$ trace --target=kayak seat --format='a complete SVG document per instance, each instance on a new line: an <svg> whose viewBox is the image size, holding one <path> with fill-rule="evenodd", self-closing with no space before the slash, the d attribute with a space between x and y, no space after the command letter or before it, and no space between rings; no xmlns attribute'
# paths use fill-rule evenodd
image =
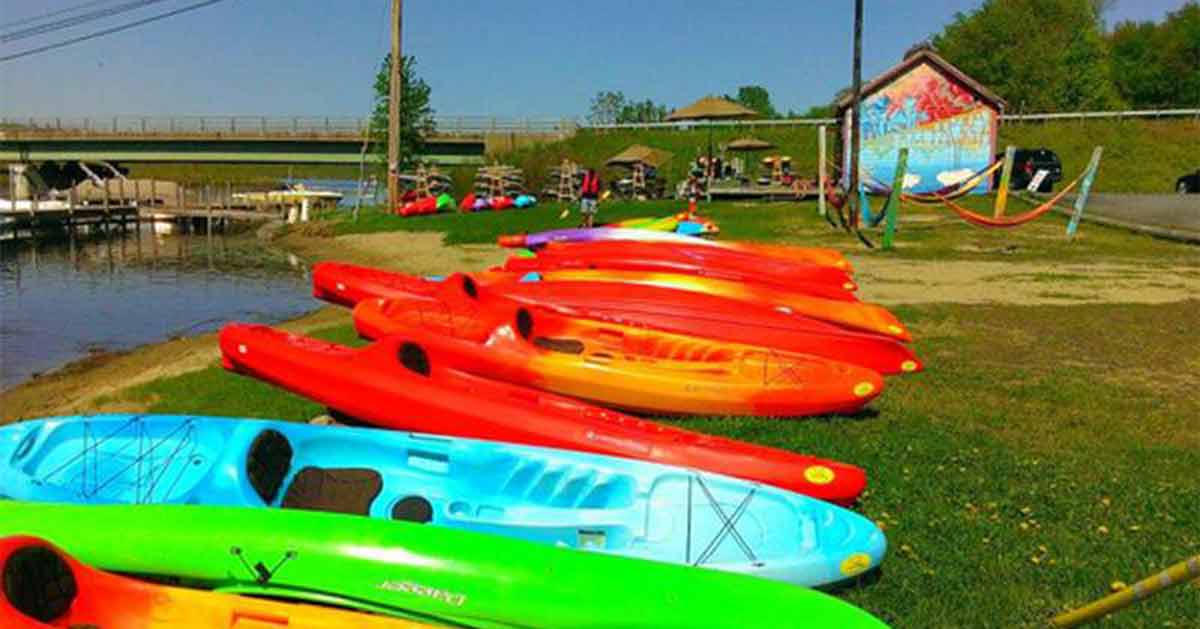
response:
<svg viewBox="0 0 1200 629"><path fill-rule="evenodd" d="M393 507L391 514L392 519L423 524L431 521L433 513L432 506L429 501L424 498L417 496L408 496L397 502Z"/></svg>
<svg viewBox="0 0 1200 629"><path fill-rule="evenodd" d="M78 593L78 587L72 570L63 558L51 549L44 546L27 546L12 553L4 564L2 577L5 596L10 604L22 614L41 623L51 623L69 611Z"/></svg>
<svg viewBox="0 0 1200 629"><path fill-rule="evenodd" d="M517 311L516 320L516 327L521 337L528 340L533 330L533 319L531 314L526 308L521 308Z"/></svg>
<svg viewBox="0 0 1200 629"><path fill-rule="evenodd" d="M411 342L406 342L401 345L399 353L399 360L404 367L413 372L426 377L430 376L431 370L429 359L427 354L421 346Z"/></svg>
<svg viewBox="0 0 1200 629"><path fill-rule="evenodd" d="M305 467L296 474L281 503L282 508L362 515L369 515L371 505L382 490L383 483L382 476L375 470L360 468L331 468Z"/></svg>
<svg viewBox="0 0 1200 629"><path fill-rule="evenodd" d="M266 429L256 436L250 447L246 467L248 481L265 503L269 505L274 502L291 467L293 450L285 435L273 429Z"/></svg>

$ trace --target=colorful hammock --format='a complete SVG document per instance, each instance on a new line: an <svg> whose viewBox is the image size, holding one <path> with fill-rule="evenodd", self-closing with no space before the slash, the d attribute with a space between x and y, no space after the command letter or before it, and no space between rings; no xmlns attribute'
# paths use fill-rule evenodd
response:
<svg viewBox="0 0 1200 629"><path fill-rule="evenodd" d="M1083 173L1048 201L1022 214L1006 217L991 217L980 214L963 207L947 197L942 198L942 203L966 221L981 227L994 228L1009 228L1021 226L1034 220L1053 209L1062 198L1079 184L1088 174L1089 174L1090 168Z"/></svg>
<svg viewBox="0 0 1200 629"><path fill-rule="evenodd" d="M908 193L902 192L902 199L909 202L920 205L938 205L944 198L957 199L967 195L978 186L981 181L990 176L1003 165L1003 160L999 160L980 170L961 182L927 193ZM873 193L884 194L891 194L891 187L875 178L868 172L864 172L867 179L863 182Z"/></svg>

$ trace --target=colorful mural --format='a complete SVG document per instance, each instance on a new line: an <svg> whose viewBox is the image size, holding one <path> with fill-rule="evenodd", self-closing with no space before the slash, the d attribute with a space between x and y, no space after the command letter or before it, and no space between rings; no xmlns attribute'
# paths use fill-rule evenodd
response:
<svg viewBox="0 0 1200 629"><path fill-rule="evenodd" d="M940 72L928 63L921 63L864 99L862 106L862 150L860 161L864 181L893 182L898 154L901 147L910 148L905 185L910 192L928 192L963 181L990 164L995 153L995 137L998 113L992 106L980 100L969 90ZM974 192L983 193L989 189L991 181L983 181ZM845 137L848 172L849 136L847 123Z"/></svg>

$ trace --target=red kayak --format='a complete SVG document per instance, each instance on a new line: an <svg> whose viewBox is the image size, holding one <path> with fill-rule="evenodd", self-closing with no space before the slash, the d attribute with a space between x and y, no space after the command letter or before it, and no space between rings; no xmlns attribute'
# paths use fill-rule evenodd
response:
<svg viewBox="0 0 1200 629"><path fill-rule="evenodd" d="M401 216L412 216L417 215L432 214L438 212L437 203L437 197L427 197L408 203L402 207L398 212Z"/></svg>
<svg viewBox="0 0 1200 629"><path fill-rule="evenodd" d="M420 345L453 368L484 377L589 401L606 407L646 413L697 416L797 417L856 413L884 390L883 376L873 370L812 355L734 343L560 314L548 309L531 307L501 296L475 298L459 290L432 301L424 297L390 300L365 300L353 309L354 324L361 336L374 340L399 334Z"/></svg>
<svg viewBox="0 0 1200 629"><path fill-rule="evenodd" d="M466 292L490 291L532 306L547 307L563 314L712 339L809 354L870 368L886 375L919 371L923 366L909 347L895 339L877 334L852 331L838 325L762 304L687 290L651 285L596 281L516 281L512 275L491 272L453 277L445 282L426 280L418 277L361 266L322 261L313 268L314 297L352 308L365 298L408 299L415 297L439 298L443 291L460 291L469 278L475 286Z"/></svg>
<svg viewBox="0 0 1200 629"><path fill-rule="evenodd" d="M564 397L472 375L447 365L441 356L402 336L391 336L360 350L288 333L261 325L229 324L221 331L219 340L224 368L257 378L313 400L349 416L382 427L543 446L637 459L692 468L769 484L845 505L853 502L866 486L865 472L858 467L781 450L692 432L614 412Z"/></svg>
<svg viewBox="0 0 1200 629"><path fill-rule="evenodd" d="M798 284L822 284L848 291L856 290L856 285L845 270L827 266L780 259L737 250L700 245L652 243L629 241L597 241L589 242L551 243L536 252L535 257L511 257L504 263L503 270L522 272L560 270L603 269L676 273L771 285L790 290Z"/></svg>

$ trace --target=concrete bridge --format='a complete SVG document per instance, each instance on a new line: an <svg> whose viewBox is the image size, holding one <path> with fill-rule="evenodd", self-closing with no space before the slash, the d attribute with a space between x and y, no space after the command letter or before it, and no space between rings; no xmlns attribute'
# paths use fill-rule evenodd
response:
<svg viewBox="0 0 1200 629"><path fill-rule="evenodd" d="M97 118L0 118L0 162L65 162L80 161L299 164L360 164L367 135L367 120L359 118L238 116L120 116ZM568 120L542 120L460 116L435 118L435 132L427 137L420 158L428 162L445 166L482 164L485 156L531 143L565 138L575 132L575 122ZM375 150L369 143L364 149L369 153Z"/></svg>

